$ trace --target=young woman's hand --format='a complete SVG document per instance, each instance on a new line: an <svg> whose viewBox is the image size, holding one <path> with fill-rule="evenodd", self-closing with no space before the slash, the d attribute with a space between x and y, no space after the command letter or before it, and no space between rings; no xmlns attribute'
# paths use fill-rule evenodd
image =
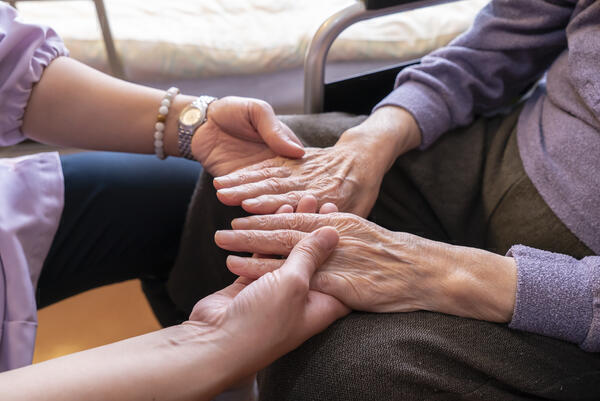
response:
<svg viewBox="0 0 600 401"><path fill-rule="evenodd" d="M338 241L338 234L334 228L324 227L306 236L302 241L298 242L281 268L266 274L256 280L241 277L232 285L198 302L194 308L187 324L209 327L219 333L217 337L226 339L224 346L228 347L225 351L229 356L236 359L236 371L231 375L232 380L240 380L262 368L277 358L297 347L310 337L320 332L337 319L349 313L349 309L334 297L310 289L310 281L314 274L330 255Z"/></svg>
<svg viewBox="0 0 600 401"><path fill-rule="evenodd" d="M272 108L269 104L261 100L237 97L225 97L211 103L208 108L207 120L197 131L192 140L192 152L196 158L211 175L216 176L224 175L239 169L268 159L278 155L294 159L304 156L304 150L300 141L290 129L276 117Z"/></svg>

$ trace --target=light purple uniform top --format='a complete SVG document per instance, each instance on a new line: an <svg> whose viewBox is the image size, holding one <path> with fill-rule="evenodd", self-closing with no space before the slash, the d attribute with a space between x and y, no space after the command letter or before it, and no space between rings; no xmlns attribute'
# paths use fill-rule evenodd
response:
<svg viewBox="0 0 600 401"><path fill-rule="evenodd" d="M44 153L39 155L8 159L0 159L0 323L0 371L17 368L31 363L37 325L35 291L39 274L57 228L62 210L64 186L60 161L57 153ZM0 2L0 146L12 145L24 139L20 129L24 112L33 84L39 80L45 67L52 60L60 55L66 55L67 51L59 37L51 29L24 23L18 20L15 10Z"/></svg>
<svg viewBox="0 0 600 401"><path fill-rule="evenodd" d="M450 129L472 123L474 115L489 113L506 106L547 72L546 84L540 85L526 102L517 126L517 136L520 155L526 172L540 194L559 219L585 244L597 255L600 251L600 0L492 0L478 15L471 29L447 46L425 57L420 65L403 70L397 78L396 89L377 106L394 105L406 108L416 119L423 133L421 148L425 149ZM579 344L586 351L600 352L600 256L591 256L580 260L515 244L508 253L516 259L518 270L518 284L516 304L511 327L562 339Z"/></svg>

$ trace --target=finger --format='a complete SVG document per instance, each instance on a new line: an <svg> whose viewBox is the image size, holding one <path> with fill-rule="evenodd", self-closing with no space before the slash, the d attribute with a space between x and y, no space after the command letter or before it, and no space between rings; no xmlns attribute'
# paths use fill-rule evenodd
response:
<svg viewBox="0 0 600 401"><path fill-rule="evenodd" d="M284 178L269 178L259 182L241 185L231 188L225 188L217 191L217 196L222 203L232 206L236 206L246 199L253 199L266 194L284 194L288 193L296 188L295 183L291 180ZM279 204L274 210L281 206Z"/></svg>
<svg viewBox="0 0 600 401"><path fill-rule="evenodd" d="M329 225L334 226L339 222L339 214L314 214L297 213L293 214L268 215L260 216L251 216L243 218L234 219L231 224L233 230L267 230L288 229L305 232L311 232L321 227Z"/></svg>
<svg viewBox="0 0 600 401"><path fill-rule="evenodd" d="M266 169L277 168L282 167L287 159L279 157L275 157L238 170L229 174L215 178L217 185L221 183L227 183L231 176L235 177L236 175L240 173L244 174L257 171L262 171Z"/></svg>
<svg viewBox="0 0 600 401"><path fill-rule="evenodd" d="M271 106L267 102L254 101L249 104L249 111L250 119L253 125L266 144L276 153L282 156L293 158L301 158L305 153L303 147L298 139L290 129L277 118Z"/></svg>
<svg viewBox="0 0 600 401"><path fill-rule="evenodd" d="M276 214L287 213L293 213L294 211L292 206L290 205L283 205L283 206L279 208ZM252 258L259 259L269 259L268 255L256 253L252 254Z"/></svg>
<svg viewBox="0 0 600 401"><path fill-rule="evenodd" d="M327 259L338 243L339 236L336 230L332 227L323 227L305 236L294 248L281 268L282 279L285 275L298 276L301 280L308 287L310 280L314 273Z"/></svg>
<svg viewBox="0 0 600 401"><path fill-rule="evenodd" d="M215 235L215 241L218 246L225 250L237 252L245 252L272 255L280 255L284 256L288 255L296 244L308 234L291 230L279 230L267 231L245 230L244 231L228 230L224 231L217 231Z"/></svg>
<svg viewBox="0 0 600 401"><path fill-rule="evenodd" d="M258 258L246 258L230 255L227 259L226 264L227 268L233 273L239 276L248 278L249 279L257 279L268 272L274 271L280 268L285 261L280 259Z"/></svg>
<svg viewBox="0 0 600 401"><path fill-rule="evenodd" d="M318 205L317 200L313 195L309 194L304 196L303 196L298 203L296 210L296 213L316 213Z"/></svg>
<svg viewBox="0 0 600 401"><path fill-rule="evenodd" d="M283 178L291 176L291 170L286 167L266 167L255 171L244 169L234 172L225 176L214 178L213 183L217 190L225 188L236 187L243 184L258 182L270 178Z"/></svg>
<svg viewBox="0 0 600 401"><path fill-rule="evenodd" d="M282 205L276 212L275 214L289 213L293 213L294 211L293 207L290 205Z"/></svg>
<svg viewBox="0 0 600 401"><path fill-rule="evenodd" d="M243 209L252 214L271 214L284 204L289 204L296 208L301 198L307 194L299 191L291 191L283 194L269 194L261 195L255 198L249 198L242 201L241 205Z"/></svg>
<svg viewBox="0 0 600 401"><path fill-rule="evenodd" d="M304 144L302 142L291 129L287 124L280 120L280 122L284 128L285 133L291 141L297 144L303 148L304 148Z"/></svg>
<svg viewBox="0 0 600 401"><path fill-rule="evenodd" d="M240 292L248 285L254 281L254 278L244 277L238 277L232 284L222 289L215 293L225 297L234 298Z"/></svg>
<svg viewBox="0 0 600 401"><path fill-rule="evenodd" d="M320 210L319 211L320 214L327 214L334 213L338 212L338 209L336 205L332 203L328 202L321 206Z"/></svg>

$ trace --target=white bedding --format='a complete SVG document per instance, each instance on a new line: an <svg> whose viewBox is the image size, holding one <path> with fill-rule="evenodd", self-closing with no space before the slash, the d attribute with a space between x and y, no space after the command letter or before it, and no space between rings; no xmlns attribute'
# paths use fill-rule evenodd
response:
<svg viewBox="0 0 600 401"><path fill-rule="evenodd" d="M262 72L301 66L308 45L315 31L326 18L356 0L105 0L112 30L129 79L144 80L160 78L188 78ZM343 33L333 46L329 57L334 60L407 59L414 58L445 44L468 27L477 11L486 4L488 0L467 0L380 18L355 25ZM52 25L64 39L71 51L72 56L98 68L106 69L106 57L93 2L57 2L21 2L18 6L25 19Z"/></svg>

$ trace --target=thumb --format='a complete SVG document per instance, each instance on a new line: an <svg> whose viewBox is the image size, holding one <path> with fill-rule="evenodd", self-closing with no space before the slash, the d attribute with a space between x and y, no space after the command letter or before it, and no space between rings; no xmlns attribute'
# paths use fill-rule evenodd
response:
<svg viewBox="0 0 600 401"><path fill-rule="evenodd" d="M260 101L252 101L249 105L249 112L251 121L260 136L270 149L279 155L292 158L301 158L304 154L304 150L302 144L290 128L279 120L275 114L272 108L268 103Z"/></svg>
<svg viewBox="0 0 600 401"><path fill-rule="evenodd" d="M296 244L286 261L280 269L283 277L288 276L296 276L308 284L315 271L325 262L338 243L339 236L336 230L332 227L322 227L307 236Z"/></svg>

